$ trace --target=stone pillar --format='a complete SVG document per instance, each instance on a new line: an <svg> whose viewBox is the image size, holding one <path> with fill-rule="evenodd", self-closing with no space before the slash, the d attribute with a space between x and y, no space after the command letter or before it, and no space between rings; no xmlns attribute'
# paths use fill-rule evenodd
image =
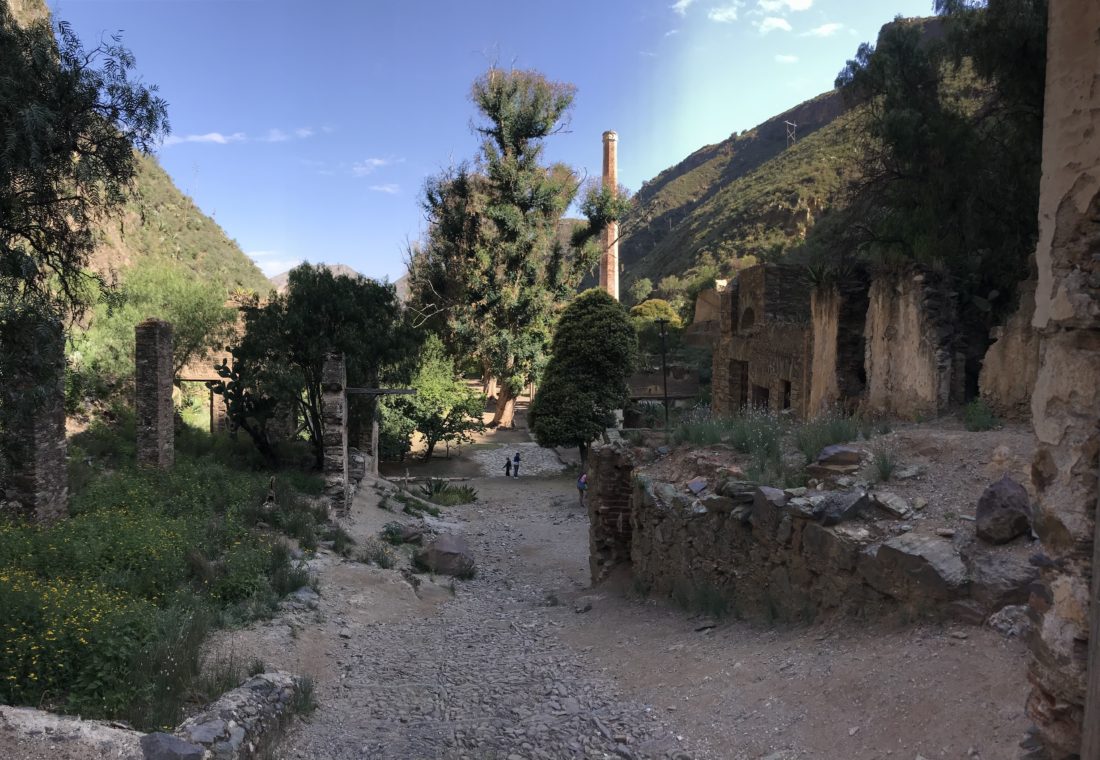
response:
<svg viewBox="0 0 1100 760"><path fill-rule="evenodd" d="M346 379L346 366L344 356L338 353L327 354L322 373L322 434L325 492L335 513L345 515L350 511L350 491L348 473L348 443Z"/></svg>
<svg viewBox="0 0 1100 760"><path fill-rule="evenodd" d="M1039 208L1039 238L1036 253L1038 279L1033 326L1040 331L1040 362L1031 409L1038 444L1031 472L1038 499L1036 526L1045 554L1043 576L1030 601L1036 629L1031 639L1030 692L1027 707L1053 760L1076 756L1081 750L1089 643L1090 591L1100 443L1100 248L1100 76L1100 4L1094 0L1050 0L1049 12L1042 168Z"/></svg>
<svg viewBox="0 0 1100 760"><path fill-rule="evenodd" d="M170 468L174 461L173 357L173 340L171 323L150 318L135 326L135 408L136 414L137 460L139 465L165 469Z"/></svg>
<svg viewBox="0 0 1100 760"><path fill-rule="evenodd" d="M67 444L65 430L63 356L62 344L59 339L57 346L59 361L57 382L47 387L38 407L26 417L18 445L10 493L21 515L40 521L48 521L68 516L67 462ZM44 352L50 348L43 346Z"/></svg>
<svg viewBox="0 0 1100 760"><path fill-rule="evenodd" d="M618 222L611 222L604 231L603 250L599 267L600 287L617 300L619 299L619 263L618 250L619 226ZM602 182L604 188L610 188L613 193L617 193L617 132L607 130L603 135L603 163Z"/></svg>
<svg viewBox="0 0 1100 760"><path fill-rule="evenodd" d="M230 422L228 416L228 410L223 396L210 390L209 392L210 414L210 434L216 434L225 433L230 431Z"/></svg>

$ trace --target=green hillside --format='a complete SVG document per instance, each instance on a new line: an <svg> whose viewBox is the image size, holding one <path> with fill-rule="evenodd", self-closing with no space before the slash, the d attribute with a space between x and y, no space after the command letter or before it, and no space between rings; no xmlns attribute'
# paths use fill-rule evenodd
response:
<svg viewBox="0 0 1100 760"><path fill-rule="evenodd" d="M181 267L201 281L222 286L228 292L240 287L265 293L272 285L235 241L229 238L218 224L199 209L192 200L181 192L153 157L141 156L132 194L121 217L115 219L100 232L100 242L93 265L98 271L117 274L124 281L126 270L139 266L168 266Z"/></svg>
<svg viewBox="0 0 1100 760"><path fill-rule="evenodd" d="M855 155L851 121L839 94L833 91L814 98L722 143L703 148L642 186L637 194L635 211L626 222L620 250L625 284L647 277L655 282L667 275L681 275L702 256L709 253L724 271L732 259L748 255L760 256L772 250L801 240L819 212L833 202L852 170ZM797 141L788 148L787 121L797 124Z"/></svg>

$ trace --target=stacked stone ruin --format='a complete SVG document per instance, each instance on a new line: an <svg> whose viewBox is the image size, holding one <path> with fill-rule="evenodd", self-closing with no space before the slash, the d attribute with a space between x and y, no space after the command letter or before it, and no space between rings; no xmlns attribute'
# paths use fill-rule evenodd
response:
<svg viewBox="0 0 1100 760"><path fill-rule="evenodd" d="M349 480L348 413L346 365L344 355L332 352L326 356L322 371L322 421L324 492L334 512L340 515L346 515L350 509L351 493Z"/></svg>
<svg viewBox="0 0 1100 760"><path fill-rule="evenodd" d="M173 349L173 331L170 323L155 319L147 319L135 327L135 398L137 462L141 466L163 469L170 468L174 462Z"/></svg>

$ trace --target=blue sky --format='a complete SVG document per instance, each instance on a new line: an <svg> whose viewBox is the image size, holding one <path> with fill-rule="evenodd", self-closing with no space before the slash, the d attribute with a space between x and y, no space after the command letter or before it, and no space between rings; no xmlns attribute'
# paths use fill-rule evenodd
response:
<svg viewBox="0 0 1100 760"><path fill-rule="evenodd" d="M157 84L168 102L172 133L157 155L179 187L219 223L270 276L303 261L344 263L371 277L394 280L403 273L404 247L424 231L418 194L426 177L476 153L478 143L469 126L475 113L467 98L471 82L491 64L535 69L578 86L570 131L547 141L546 159L566 162L593 176L600 172L602 131L619 132L620 182L632 190L703 145L719 141L828 89L847 58L894 16L930 15L930 0L394 0L48 0L55 17L69 21L87 44L120 29L145 81Z"/></svg>

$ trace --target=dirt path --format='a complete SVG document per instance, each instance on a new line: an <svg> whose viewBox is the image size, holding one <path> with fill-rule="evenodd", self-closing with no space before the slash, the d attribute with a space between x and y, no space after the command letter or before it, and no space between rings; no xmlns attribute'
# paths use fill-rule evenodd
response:
<svg viewBox="0 0 1100 760"><path fill-rule="evenodd" d="M447 509L444 517L465 533L479 561L479 575L470 581L425 580L416 592L398 573L324 555L315 563L323 594L317 605L228 637L222 645L317 679L318 712L292 730L277 756L283 758L643 758L820 759L1013 758L1026 725L1022 709L1026 685L1023 646L986 630L928 626L898 630L850 622L781 631L737 622L716 625L654 601L629 598L629 589L588 589L586 513L577 504L572 475L511 478L483 477L470 481L481 493L477 504ZM395 516L376 507L378 495L368 487L357 497L350 529L362 541Z"/></svg>

